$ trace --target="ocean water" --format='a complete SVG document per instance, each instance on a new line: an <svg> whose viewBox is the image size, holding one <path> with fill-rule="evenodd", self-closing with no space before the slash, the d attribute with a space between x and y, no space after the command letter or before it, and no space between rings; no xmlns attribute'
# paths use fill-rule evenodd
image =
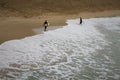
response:
<svg viewBox="0 0 120 80"><path fill-rule="evenodd" d="M14 79L10 78L7 80L120 80L120 17L113 17L109 18L100 18L84 19L83 22L82 26L78 26L77 22L79 22L79 19L73 20L68 21L68 27L64 29L61 31L64 33L68 33L66 32L68 31L64 32L67 28L73 28L69 30L72 35L69 34L67 38L67 36L63 36L64 40L62 42L62 39L58 40L56 40L60 38L58 37L57 39L54 35L49 37L55 37L55 40L51 41L51 40L43 46L48 45L53 47L49 47L54 50L52 51L47 51L42 58L41 61L43 62L34 64L33 67L36 66L38 67L36 68L28 68L27 70L20 72L18 76ZM43 51L42 51L44 54L44 50L49 50L47 46L47 49L45 47ZM80 34L75 31L81 31ZM52 34L51 32L47 32L50 34ZM71 27L71 26L75 26L76 27ZM61 33L58 35L61 35L62 37ZM6 78L2 79L4 80ZM79 27L84 27L82 28Z"/></svg>
<svg viewBox="0 0 120 80"><path fill-rule="evenodd" d="M104 19L100 18L102 19L91 19L91 21L95 22L95 28L103 34L105 35L105 40L109 42L109 45L105 46L105 48L101 50L97 50L91 54L87 55L88 56L84 55L80 54L80 53L71 57L71 61L69 63L65 63L66 61L66 59L64 57L61 61L64 63L59 63L55 65L50 65L36 70L25 72L27 73L22 74L22 80L120 80L120 22L120 18L110 18ZM71 53L72 55L72 52Z"/></svg>

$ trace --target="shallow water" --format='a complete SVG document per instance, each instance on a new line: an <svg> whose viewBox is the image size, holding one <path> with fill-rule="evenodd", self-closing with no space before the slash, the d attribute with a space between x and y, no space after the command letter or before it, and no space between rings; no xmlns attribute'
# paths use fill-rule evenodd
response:
<svg viewBox="0 0 120 80"><path fill-rule="evenodd" d="M40 34L44 32L44 27L42 28L35 28L31 30L36 34ZM62 28L62 26L48 26L47 29L47 31L54 30L60 28Z"/></svg>
<svg viewBox="0 0 120 80"><path fill-rule="evenodd" d="M112 29L105 25L97 25L95 26L101 33L105 35L105 39L109 42L109 46L106 46L104 49L100 50L96 50L94 53L90 54L87 56L80 53L76 55L76 54L72 56L70 62L66 63L67 60L65 56L62 61L55 64L46 66L36 70L31 71L31 70L21 75L20 77L22 76L22 80L116 80L120 80L120 31L117 31L120 29L120 25L112 24L117 27L117 29L113 28ZM21 79L17 79L20 80L21 80ZM72 51L71 52L72 54ZM57 70L59 71L56 71Z"/></svg>
<svg viewBox="0 0 120 80"><path fill-rule="evenodd" d="M96 57L103 66L103 68L106 70L101 69L101 71L105 74L104 76L105 80L119 80L120 78L120 24L119 20L118 22L113 21L112 23L112 21L110 22L106 25L101 25L103 26L99 25L96 25L97 28L106 36L106 40L111 43L108 45L110 46L107 46L104 50L100 51L98 51L98 55Z"/></svg>

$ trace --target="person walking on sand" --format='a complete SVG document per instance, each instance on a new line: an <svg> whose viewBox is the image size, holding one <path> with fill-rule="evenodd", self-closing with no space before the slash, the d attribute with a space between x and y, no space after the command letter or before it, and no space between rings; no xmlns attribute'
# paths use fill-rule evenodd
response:
<svg viewBox="0 0 120 80"><path fill-rule="evenodd" d="M49 21L45 20L44 25L44 30L45 32L48 26L48 22Z"/></svg>
<svg viewBox="0 0 120 80"><path fill-rule="evenodd" d="M82 18L80 16L80 24L82 24Z"/></svg>

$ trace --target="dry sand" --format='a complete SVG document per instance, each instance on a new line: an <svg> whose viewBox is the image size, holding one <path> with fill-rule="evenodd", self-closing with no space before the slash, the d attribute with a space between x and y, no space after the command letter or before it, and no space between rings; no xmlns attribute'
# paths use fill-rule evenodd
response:
<svg viewBox="0 0 120 80"><path fill-rule="evenodd" d="M34 33L32 29L39 28L41 27L42 30L44 20L48 20L50 24L50 26L61 26L66 25L66 23L65 23L67 19L73 19L81 17L86 18L101 17L105 17L120 16L120 10L110 10L110 11L94 12L82 12L78 14L69 14L71 15L63 14L65 15L51 13L47 14L44 16L40 16L28 18L18 17L1 17L0 20L0 43L2 43L9 40L16 39L25 38L23 37L35 35L37 33ZM59 27L55 27L57 28Z"/></svg>
<svg viewBox="0 0 120 80"><path fill-rule="evenodd" d="M18 16L31 17L35 16L44 15L46 13L50 13L50 12L65 14L65 13L68 14L75 14L80 12L89 11L96 11L113 10L120 10L120 0L0 0L0 16L11 16L9 17L13 16L20 17Z"/></svg>

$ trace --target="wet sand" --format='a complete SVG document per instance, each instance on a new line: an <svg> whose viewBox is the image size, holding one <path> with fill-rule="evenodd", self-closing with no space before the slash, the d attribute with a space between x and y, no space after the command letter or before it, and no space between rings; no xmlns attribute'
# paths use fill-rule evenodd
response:
<svg viewBox="0 0 120 80"><path fill-rule="evenodd" d="M28 36L32 36L36 34L38 34L34 32L33 29L41 28L41 30L39 30L40 32L43 31L43 24L44 20L48 20L50 24L49 29L54 29L61 28L59 27L67 24L65 23L67 19L73 19L81 17L84 18L89 18L104 17L109 17L120 16L120 10L110 10L110 11L94 12L82 12L78 14L63 14L65 15L61 14L57 14L51 13L45 15L34 17L29 18L17 17L0 17L0 43L2 43L6 41L16 39L20 39ZM52 26L56 26L57 27L52 27Z"/></svg>

